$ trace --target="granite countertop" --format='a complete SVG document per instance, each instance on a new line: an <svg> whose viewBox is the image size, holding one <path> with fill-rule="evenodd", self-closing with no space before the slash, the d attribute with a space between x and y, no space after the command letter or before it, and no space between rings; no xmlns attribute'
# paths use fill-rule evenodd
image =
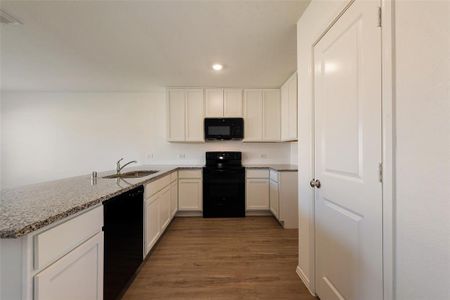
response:
<svg viewBox="0 0 450 300"><path fill-rule="evenodd" d="M89 175L74 177L15 188L2 190L0 202L0 238L18 238L90 207L101 204L102 202L122 193L141 185L157 179L178 169L200 168L203 166L160 166L153 165L149 166L131 167L123 171L144 170L158 170L160 171L151 175L139 178L115 179L105 179L101 177L115 173L113 171L99 173L96 184L91 184L91 179Z"/></svg>
<svg viewBox="0 0 450 300"><path fill-rule="evenodd" d="M178 169L196 169L204 167L199 165L184 166L166 165L149 165L128 168L124 171L145 170L159 170L159 172L141 178L109 179L101 178L115 173L112 171L99 173L96 184L92 184L90 175L86 175L19 187L11 189L1 190L0 207L0 238L18 238L93 206L99 205L103 202L115 196L139 186L155 180ZM297 171L297 166L286 164L247 164L245 168L267 168L279 171Z"/></svg>
<svg viewBox="0 0 450 300"><path fill-rule="evenodd" d="M280 171L294 172L298 171L298 169L297 165L285 164L246 164L244 165L246 168L257 169L262 169L262 168L266 169L266 168L275 170L276 171Z"/></svg>

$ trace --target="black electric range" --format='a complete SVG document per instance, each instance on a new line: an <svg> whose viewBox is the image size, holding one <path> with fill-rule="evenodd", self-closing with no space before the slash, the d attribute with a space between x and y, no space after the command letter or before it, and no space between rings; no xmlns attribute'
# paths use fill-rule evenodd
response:
<svg viewBox="0 0 450 300"><path fill-rule="evenodd" d="M242 165L242 152L206 152L206 164L203 170L203 216L207 218L218 217L245 217L245 169Z"/></svg>

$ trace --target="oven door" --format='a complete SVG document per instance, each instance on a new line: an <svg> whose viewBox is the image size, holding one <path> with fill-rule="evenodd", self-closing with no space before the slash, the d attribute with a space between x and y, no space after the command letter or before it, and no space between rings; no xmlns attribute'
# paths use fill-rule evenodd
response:
<svg viewBox="0 0 450 300"><path fill-rule="evenodd" d="M204 168L203 187L203 217L245 217L245 173L244 169L232 170L215 169L215 170Z"/></svg>

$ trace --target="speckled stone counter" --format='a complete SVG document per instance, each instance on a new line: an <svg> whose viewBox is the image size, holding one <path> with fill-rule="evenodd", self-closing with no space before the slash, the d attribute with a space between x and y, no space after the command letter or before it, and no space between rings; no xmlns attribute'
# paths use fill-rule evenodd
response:
<svg viewBox="0 0 450 300"><path fill-rule="evenodd" d="M90 175L69 178L43 183L24 186L12 189L6 189L1 191L0 207L0 238L17 238L44 227L55 222L77 213L85 209L99 204L117 195L127 191L133 188L150 182L179 169L201 168L203 166L158 166L153 165L133 168L128 168L123 172L137 170L157 170L160 171L151 175L139 178L115 179L104 179L103 176L113 174L113 172L105 172L98 174L97 183L92 185Z"/></svg>
<svg viewBox="0 0 450 300"><path fill-rule="evenodd" d="M294 172L298 171L298 169L297 165L285 164L247 164L243 165L247 168L252 169L270 169L281 172Z"/></svg>

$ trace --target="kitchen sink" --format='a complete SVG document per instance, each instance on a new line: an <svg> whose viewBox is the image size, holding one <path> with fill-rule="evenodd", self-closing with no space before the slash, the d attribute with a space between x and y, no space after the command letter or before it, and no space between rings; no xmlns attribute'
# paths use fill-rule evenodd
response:
<svg viewBox="0 0 450 300"><path fill-rule="evenodd" d="M108 179L121 178L138 178L148 176L155 173L160 172L157 170L139 170L137 171L133 171L117 174L115 174L102 177Z"/></svg>

